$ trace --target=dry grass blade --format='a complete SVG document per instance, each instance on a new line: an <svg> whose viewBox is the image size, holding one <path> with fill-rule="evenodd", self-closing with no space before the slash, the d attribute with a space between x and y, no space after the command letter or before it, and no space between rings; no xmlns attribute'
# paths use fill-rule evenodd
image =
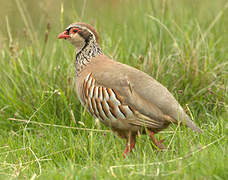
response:
<svg viewBox="0 0 228 180"><path fill-rule="evenodd" d="M6 20L7 30L9 38L9 46L11 46L13 41L11 32L8 18L6 15Z"/></svg>
<svg viewBox="0 0 228 180"><path fill-rule="evenodd" d="M29 123L41 126L48 126L60 128L70 129L79 130L86 131L101 132L113 132L110 130L103 130L97 129L83 128L73 127L61 125L54 124L50 124L41 122L37 122L24 119L8 118L7 120L20 122L25 123ZM162 131L164 132L159 132L159 134L172 134L176 131Z"/></svg>
<svg viewBox="0 0 228 180"><path fill-rule="evenodd" d="M30 147L25 147L17 149L4 152L1 152L0 155L14 152L25 150L29 148Z"/></svg>
<svg viewBox="0 0 228 180"><path fill-rule="evenodd" d="M61 16L60 17L61 29L63 29L63 24L64 10L64 3L62 1L61 6L60 12Z"/></svg>
<svg viewBox="0 0 228 180"><path fill-rule="evenodd" d="M56 92L54 92L39 106L41 107L38 107L30 117L28 121L27 119L27 122L23 130L23 143L25 148L26 144L25 146L26 142L25 139L26 141L25 134L25 133L27 129L27 127L31 120L36 114L36 112L37 114L40 110L49 100Z"/></svg>
<svg viewBox="0 0 228 180"><path fill-rule="evenodd" d="M80 130L87 131L102 132L112 132L109 130L100 130L96 129L82 128L72 127L60 125L52 124L45 123L32 121L22 119L8 118L8 120L13 121L21 122L25 123L29 123L38 125L43 126L41 125L46 126L48 126L61 128L70 129Z"/></svg>
<svg viewBox="0 0 228 180"><path fill-rule="evenodd" d="M38 162L39 170L39 175L38 175L39 177L42 173L42 169L41 166L39 159L31 148L29 146L29 149L34 156L36 160L37 164Z"/></svg>
<svg viewBox="0 0 228 180"><path fill-rule="evenodd" d="M5 175L13 177L13 175L7 173L1 172L0 171L0 175Z"/></svg>
<svg viewBox="0 0 228 180"><path fill-rule="evenodd" d="M142 175L145 176L150 177L154 177L163 176L161 177L168 176L173 174L177 174L180 170L180 169L166 173L160 173L160 171L158 167L157 170L155 174L148 174L140 172L132 172L132 174ZM187 165L181 168L182 169L184 169L188 167L193 164L195 163L190 162L192 163L190 163Z"/></svg>
<svg viewBox="0 0 228 180"><path fill-rule="evenodd" d="M22 4L23 6L23 2L22 2L19 0L15 0L16 4L21 15L27 30L28 30L28 34L31 40L32 41L36 40L35 39L33 35L34 33L33 34L34 30L31 28L33 27L30 27L29 23L26 17L25 12L23 9Z"/></svg>
<svg viewBox="0 0 228 180"><path fill-rule="evenodd" d="M217 142L218 142L224 138L226 136L223 136L214 141L194 151L186 154L186 155L173 159L165 161L157 162L150 163L144 164L128 164L124 165L110 166L110 168L109 168L111 172L111 173L114 177L118 177L114 174L113 169L118 168L127 168L139 166L146 166L159 165L167 163L171 163L176 161L178 160L182 160L188 158L193 155L203 150L216 143Z"/></svg>
<svg viewBox="0 0 228 180"><path fill-rule="evenodd" d="M0 147L0 149L10 148L9 147L8 145L7 145Z"/></svg>
<svg viewBox="0 0 228 180"><path fill-rule="evenodd" d="M180 53L180 49L178 44L177 41L174 36L170 31L167 26L160 21L160 20L155 17L151 15L148 15L148 17L154 20L164 28L168 33L173 40L176 47L177 47Z"/></svg>
<svg viewBox="0 0 228 180"><path fill-rule="evenodd" d="M197 50L199 48L201 44L204 40L210 31L218 21L223 14L224 12L228 7L228 2L223 6L225 7L221 10L219 12L217 15L206 30L203 34L201 38L201 41L199 41L196 47Z"/></svg>
<svg viewBox="0 0 228 180"><path fill-rule="evenodd" d="M86 5L87 1L85 0L83 2L82 12L81 13L81 17L79 18L83 18L85 13Z"/></svg>

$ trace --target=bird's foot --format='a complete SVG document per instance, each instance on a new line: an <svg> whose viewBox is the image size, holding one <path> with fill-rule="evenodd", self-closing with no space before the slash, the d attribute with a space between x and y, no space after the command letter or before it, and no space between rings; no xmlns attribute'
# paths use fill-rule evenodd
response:
<svg viewBox="0 0 228 180"><path fill-rule="evenodd" d="M163 139L159 141L156 139L154 134L156 133L152 132L154 131L148 130L149 135L153 143L161 150L163 150L167 148L161 143L164 142L164 139Z"/></svg>
<svg viewBox="0 0 228 180"><path fill-rule="evenodd" d="M135 145L135 142L134 142L130 144L128 144L127 142L126 147L123 153L122 154L125 159L126 157L127 156L129 152L131 152Z"/></svg>
<svg viewBox="0 0 228 180"><path fill-rule="evenodd" d="M164 139L161 140L156 142L157 143L154 142L155 145L161 150L165 150L166 148L164 144L161 143L164 142Z"/></svg>

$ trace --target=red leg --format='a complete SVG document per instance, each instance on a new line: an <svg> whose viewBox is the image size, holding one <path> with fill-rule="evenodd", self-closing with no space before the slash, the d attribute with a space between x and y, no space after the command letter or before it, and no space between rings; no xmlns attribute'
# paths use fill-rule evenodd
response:
<svg viewBox="0 0 228 180"><path fill-rule="evenodd" d="M124 156L124 159L126 157L128 153L132 151L132 150L135 146L136 140L136 135L132 135L131 131L130 133L129 131L128 139L127 140L126 147L122 155Z"/></svg>
<svg viewBox="0 0 228 180"><path fill-rule="evenodd" d="M154 134L156 133L152 132L154 131L148 130L149 135L154 144L160 149L163 150L161 149L166 149L164 145L161 143L165 140L158 141L155 137Z"/></svg>
<svg viewBox="0 0 228 180"><path fill-rule="evenodd" d="M129 152L131 152L135 145L135 141L134 143L128 144L127 142L126 147L122 155L124 156L124 159L126 157Z"/></svg>

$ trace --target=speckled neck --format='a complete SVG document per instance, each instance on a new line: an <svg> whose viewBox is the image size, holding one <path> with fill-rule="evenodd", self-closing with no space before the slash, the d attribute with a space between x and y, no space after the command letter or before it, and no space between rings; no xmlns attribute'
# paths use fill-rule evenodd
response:
<svg viewBox="0 0 228 180"><path fill-rule="evenodd" d="M92 39L90 41L86 42L83 48L77 53L76 58L76 75L77 75L82 71L85 66L90 63L92 58L97 56L98 55L103 54L103 53L100 47L96 41Z"/></svg>

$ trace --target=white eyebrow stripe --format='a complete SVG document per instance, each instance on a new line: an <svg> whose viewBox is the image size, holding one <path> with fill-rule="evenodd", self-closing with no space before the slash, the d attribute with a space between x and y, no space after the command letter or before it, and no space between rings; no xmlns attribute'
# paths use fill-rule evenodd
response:
<svg viewBox="0 0 228 180"><path fill-rule="evenodd" d="M78 27L81 28L81 26L79 25L70 24L66 29L67 30L69 30L74 27Z"/></svg>

